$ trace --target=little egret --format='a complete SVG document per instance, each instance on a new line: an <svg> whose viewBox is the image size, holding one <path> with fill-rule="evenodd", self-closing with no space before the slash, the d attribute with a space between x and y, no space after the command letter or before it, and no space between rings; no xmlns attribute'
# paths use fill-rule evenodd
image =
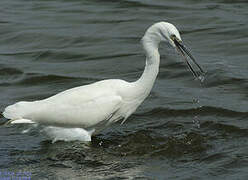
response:
<svg viewBox="0 0 248 180"><path fill-rule="evenodd" d="M112 79L99 81L91 84L73 88L57 94L46 99L31 102L21 101L7 107L3 113L5 118L10 119L8 123L12 124L21 123L34 123L49 126L66 128L70 129L75 128L80 128L85 129L94 134L95 134L110 124L117 121L122 120L122 123L131 115L150 93L159 70L160 55L158 50L160 42L164 41L168 43L173 47L181 54L190 70L196 78L200 78L203 73L202 68L197 63L189 51L182 42L180 35L175 26L167 22L160 22L150 26L141 40L146 57L146 65L142 75L136 82L128 82L118 79Z"/></svg>

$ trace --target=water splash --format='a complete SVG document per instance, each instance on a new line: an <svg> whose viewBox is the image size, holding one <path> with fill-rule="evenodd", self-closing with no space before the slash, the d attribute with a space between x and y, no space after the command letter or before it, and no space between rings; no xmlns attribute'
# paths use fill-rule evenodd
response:
<svg viewBox="0 0 248 180"><path fill-rule="evenodd" d="M198 79L202 84L204 82L205 78L205 76L204 75L200 75L198 78Z"/></svg>
<svg viewBox="0 0 248 180"><path fill-rule="evenodd" d="M204 74L202 74L194 78L195 81L200 81L200 83L203 83L205 81L205 77Z"/></svg>
<svg viewBox="0 0 248 180"><path fill-rule="evenodd" d="M195 127L199 129L200 127L200 122L198 116L194 116L193 120L193 124Z"/></svg>

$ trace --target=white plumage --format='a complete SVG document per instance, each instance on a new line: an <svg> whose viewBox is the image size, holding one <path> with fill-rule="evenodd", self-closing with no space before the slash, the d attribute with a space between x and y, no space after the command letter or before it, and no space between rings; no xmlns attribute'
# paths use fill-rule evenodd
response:
<svg viewBox="0 0 248 180"><path fill-rule="evenodd" d="M8 106L3 113L4 117L10 119L10 123L36 123L51 126L71 128L82 128L95 130L95 134L111 123L120 120L126 120L137 108L149 94L153 85L159 70L159 66L160 56L158 51L159 43L162 41L168 41L173 47L177 48L183 52L181 38L179 33L175 26L169 23L163 22L155 24L148 29L142 39L142 44L146 54L146 64L145 69L141 77L136 82L128 82L116 79L104 80L91 84L70 89L43 100L28 102L19 102L13 105Z"/></svg>

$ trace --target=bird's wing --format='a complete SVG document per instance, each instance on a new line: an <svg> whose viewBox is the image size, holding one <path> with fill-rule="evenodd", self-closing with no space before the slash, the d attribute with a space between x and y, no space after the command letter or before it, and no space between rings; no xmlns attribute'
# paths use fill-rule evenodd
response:
<svg viewBox="0 0 248 180"><path fill-rule="evenodd" d="M32 120L36 122L44 124L48 124L57 126L72 127L78 127L87 128L92 127L105 120L109 120L112 115L117 112L120 107L123 99L119 96L114 95L112 96L103 96L95 98L84 103L74 104L76 103L67 103L59 104L51 102L52 103L46 104L47 103L42 104L40 110L34 112L31 116Z"/></svg>
<svg viewBox="0 0 248 180"><path fill-rule="evenodd" d="M6 118L14 120L21 119L27 119L32 121L38 123L57 126L70 127L79 127L86 128L94 126L103 121L108 119L114 113L116 113L121 106L122 102L122 98L114 92L115 91L107 86L103 86L96 84L91 84L91 85L74 88L63 92L44 100L31 102L19 102L6 108L3 114ZM115 114L115 119L119 116Z"/></svg>

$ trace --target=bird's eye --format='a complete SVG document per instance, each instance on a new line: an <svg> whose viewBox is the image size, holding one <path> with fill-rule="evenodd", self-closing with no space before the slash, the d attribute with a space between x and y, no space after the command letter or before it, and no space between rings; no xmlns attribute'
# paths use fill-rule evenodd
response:
<svg viewBox="0 0 248 180"><path fill-rule="evenodd" d="M173 34L173 35L170 36L171 40L173 41L177 39L176 37L177 36Z"/></svg>

